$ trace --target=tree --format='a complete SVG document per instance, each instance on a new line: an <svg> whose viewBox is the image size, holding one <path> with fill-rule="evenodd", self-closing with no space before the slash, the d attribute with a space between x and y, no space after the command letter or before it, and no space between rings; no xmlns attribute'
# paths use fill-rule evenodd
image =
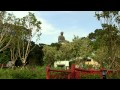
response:
<svg viewBox="0 0 120 90"><path fill-rule="evenodd" d="M13 22L14 16L12 14L8 13L5 11L0 11L0 52L3 51L8 48L12 39L12 35L11 32L12 28L13 28L11 24L14 22L14 20Z"/></svg>
<svg viewBox="0 0 120 90"><path fill-rule="evenodd" d="M52 47L47 45L44 45L43 49L44 55L44 59L43 57L44 64L49 64L53 65L53 64L55 60L56 62L55 57L57 51L56 47Z"/></svg>
<svg viewBox="0 0 120 90"><path fill-rule="evenodd" d="M101 35L99 35L103 38L101 39L100 38L99 36L99 40L101 40L102 40L101 45L102 48L103 46L107 48L107 56L109 57L105 58L108 60L109 68L114 68L114 66L117 66L115 64L117 60L116 61L116 57L118 57L117 52L119 51L117 47L118 47L118 43L120 42L119 37L120 37L119 34L120 26L119 28L120 24L120 15L119 11L103 11L99 12L96 12L95 14L98 20L101 21L102 29L104 33Z"/></svg>
<svg viewBox="0 0 120 90"><path fill-rule="evenodd" d="M43 65L43 57L44 57L44 54L42 49L43 49L43 46L40 45L35 45L35 43L33 41L31 42L31 48L33 48L34 47L34 49L31 51L28 56L27 61L29 65ZM35 46L35 47L34 46Z"/></svg>
<svg viewBox="0 0 120 90"><path fill-rule="evenodd" d="M32 51L34 47L32 49L31 46L31 42L34 36L35 38L36 34L38 37L37 37L38 39L41 34L40 29L41 29L40 24L41 26L41 22L37 20L37 19L34 14L34 13L29 12L29 14L22 18L21 19L17 18L16 21L16 27L17 33L16 31L17 37L17 41L18 39L17 44L18 54L23 65L24 66L26 65L26 61L28 56L30 52L31 51Z"/></svg>
<svg viewBox="0 0 120 90"><path fill-rule="evenodd" d="M83 38L75 37L74 38L72 43L73 45L73 50L75 53L74 52L76 58L77 57L86 57L91 56L92 50L92 46L89 44L91 44L91 40L87 37L81 37Z"/></svg>
<svg viewBox="0 0 120 90"><path fill-rule="evenodd" d="M10 59L10 53L9 49L5 49L5 50L0 52L0 64L7 64L7 63Z"/></svg>
<svg viewBox="0 0 120 90"><path fill-rule="evenodd" d="M60 46L58 51L57 49L55 56L55 60L61 61L62 60L70 60L72 57L72 44L70 43L64 43L66 44L61 44L61 46Z"/></svg>

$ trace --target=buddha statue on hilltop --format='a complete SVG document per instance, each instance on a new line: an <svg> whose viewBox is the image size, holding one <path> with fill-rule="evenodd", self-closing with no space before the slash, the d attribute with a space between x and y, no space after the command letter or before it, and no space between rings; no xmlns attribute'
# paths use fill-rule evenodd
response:
<svg viewBox="0 0 120 90"><path fill-rule="evenodd" d="M65 33L61 32L59 37L58 38L58 43L62 43L61 44L65 42L65 37L62 35Z"/></svg>

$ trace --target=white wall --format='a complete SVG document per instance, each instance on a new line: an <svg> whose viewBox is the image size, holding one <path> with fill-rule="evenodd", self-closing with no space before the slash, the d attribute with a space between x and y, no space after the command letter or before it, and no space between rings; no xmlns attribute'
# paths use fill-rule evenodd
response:
<svg viewBox="0 0 120 90"><path fill-rule="evenodd" d="M69 61L57 61L55 62L54 63L54 67L57 67L57 65L65 65L65 67L69 67Z"/></svg>

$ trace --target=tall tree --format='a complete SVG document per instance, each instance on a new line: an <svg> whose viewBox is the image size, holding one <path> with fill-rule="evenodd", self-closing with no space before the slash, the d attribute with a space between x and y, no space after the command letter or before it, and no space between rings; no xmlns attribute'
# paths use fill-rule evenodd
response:
<svg viewBox="0 0 120 90"><path fill-rule="evenodd" d="M55 47L50 46L46 45L44 45L43 49L44 55L44 59L43 57L44 64L52 64L50 65L54 64L54 61L56 61L55 57L57 50L57 48Z"/></svg>
<svg viewBox="0 0 120 90"><path fill-rule="evenodd" d="M101 22L102 28L104 32L105 33L101 35L102 39L103 42L105 42L100 45L103 46L107 46L107 50L108 54L107 52L108 57L107 59L109 64L109 68L114 68L116 60L116 53L118 50L117 45L118 47L118 42L120 41L118 37L119 37L118 33L119 34L120 18L120 14L119 11L99 11L101 12L96 12L95 14L98 20Z"/></svg>
<svg viewBox="0 0 120 90"><path fill-rule="evenodd" d="M12 14L8 13L5 11L0 11L0 52L3 51L8 48L12 39L12 36L11 31L13 27L11 24L15 21L13 21L14 17Z"/></svg>
<svg viewBox="0 0 120 90"><path fill-rule="evenodd" d="M17 30L17 40L18 38L17 44L18 54L20 58L23 65L24 66L25 66L27 58L30 52L30 51L35 47L31 48L31 42L34 36L35 38L36 34L38 37L37 37L38 39L41 34L40 29L41 29L40 24L41 26L41 22L37 20L37 19L34 14L34 13L29 12L29 14L24 17L20 19L17 19L17 24L16 22L18 32ZM21 27L18 27L19 26Z"/></svg>

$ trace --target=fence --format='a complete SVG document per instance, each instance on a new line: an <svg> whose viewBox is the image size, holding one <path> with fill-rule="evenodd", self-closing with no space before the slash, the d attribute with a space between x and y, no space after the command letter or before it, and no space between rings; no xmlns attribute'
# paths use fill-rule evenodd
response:
<svg viewBox="0 0 120 90"><path fill-rule="evenodd" d="M84 75L85 76L89 74L94 75L98 75L102 80L103 76L103 72L106 71L107 71L106 74L107 75L113 72L112 70L104 70L106 69L95 70L91 69L93 70L90 69L88 70L77 68L76 69L74 64L72 64L70 69L66 70L59 70L51 69L50 66L47 66L46 69L46 79L81 79L81 76Z"/></svg>

